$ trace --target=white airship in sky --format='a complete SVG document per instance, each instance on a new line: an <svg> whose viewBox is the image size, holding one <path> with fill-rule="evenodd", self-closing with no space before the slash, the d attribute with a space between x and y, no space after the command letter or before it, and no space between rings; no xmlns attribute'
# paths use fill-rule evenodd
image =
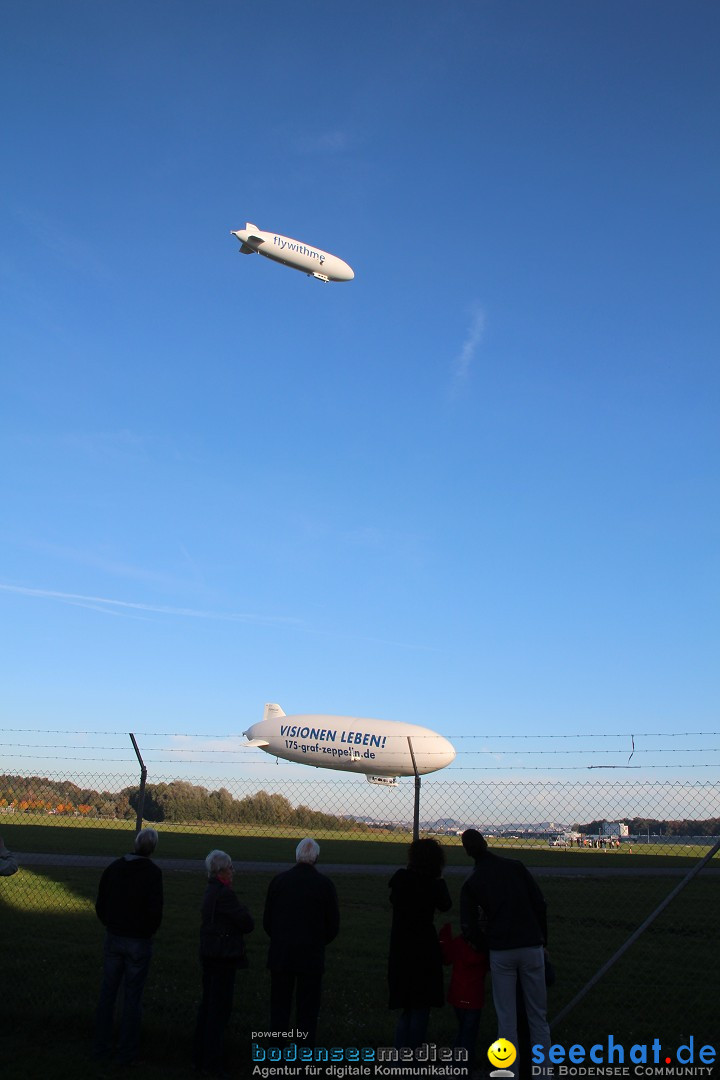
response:
<svg viewBox="0 0 720 1080"><path fill-rule="evenodd" d="M350 266L341 259L320 249L282 235L260 230L252 223L246 223L245 228L231 232L241 243L240 252L244 254L258 253L272 260L301 271L324 282L335 281L351 281L354 277L354 272Z"/></svg>
<svg viewBox="0 0 720 1080"><path fill-rule="evenodd" d="M369 780L387 781L389 777L414 776L413 754L419 775L443 769L455 759L456 751L447 739L427 728L412 724L344 716L308 714L287 716L278 704L266 704L263 719L244 732L251 746L255 746L272 756L317 767L367 774Z"/></svg>

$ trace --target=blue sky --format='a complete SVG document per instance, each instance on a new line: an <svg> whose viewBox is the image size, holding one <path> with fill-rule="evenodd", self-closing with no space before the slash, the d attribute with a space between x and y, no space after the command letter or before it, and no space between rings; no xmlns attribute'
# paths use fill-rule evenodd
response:
<svg viewBox="0 0 720 1080"><path fill-rule="evenodd" d="M717 227L720 10L707 2L380 2L47 3L13 0L4 6L1 78L5 120L1 276L0 696L4 728L231 734L260 718L264 701L279 701L288 713L325 712L406 720L455 736L459 750L503 748L494 735L717 731L720 673L718 662L720 406ZM262 259L240 257L230 232L248 221L336 253L354 266L355 282L327 286ZM478 758L460 755L452 769L475 768Z"/></svg>

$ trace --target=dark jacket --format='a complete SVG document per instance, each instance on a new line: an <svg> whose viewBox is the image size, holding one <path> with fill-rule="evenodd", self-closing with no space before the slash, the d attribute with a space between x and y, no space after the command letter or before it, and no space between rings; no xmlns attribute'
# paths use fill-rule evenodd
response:
<svg viewBox="0 0 720 1080"><path fill-rule="evenodd" d="M123 937L148 939L154 935L160 926L163 910L163 891L162 872L148 856L127 855L110 863L101 876L95 908L97 916L110 933Z"/></svg>
<svg viewBox="0 0 720 1080"><path fill-rule="evenodd" d="M240 901L232 888L214 876L209 878L201 906L200 955L203 960L203 934L211 927L215 927L220 933L236 941L240 951L244 952L243 935L254 930L254 921L249 911ZM233 959L227 962L246 967L247 961Z"/></svg>
<svg viewBox="0 0 720 1080"><path fill-rule="evenodd" d="M17 861L10 851L2 844L0 844L0 876L11 876L19 870Z"/></svg>
<svg viewBox="0 0 720 1080"><path fill-rule="evenodd" d="M443 1005L443 978L441 950L433 919L436 910L443 912L449 910L452 904L445 881L411 869L400 869L393 876L389 884L393 914L388 961L389 1008L423 1008Z"/></svg>
<svg viewBox="0 0 720 1080"><path fill-rule="evenodd" d="M501 950L534 946L547 944L546 904L542 892L523 862L499 856L489 851L476 859L474 871L463 885L461 893L461 925L463 934L471 943L482 946L485 937L490 950Z"/></svg>
<svg viewBox="0 0 720 1080"><path fill-rule="evenodd" d="M339 929L339 911L336 890L331 880L317 870L313 864L297 863L293 868L276 876L269 885L264 911L263 926L270 939L267 967L274 970L289 972L323 972L325 948L337 936Z"/></svg>

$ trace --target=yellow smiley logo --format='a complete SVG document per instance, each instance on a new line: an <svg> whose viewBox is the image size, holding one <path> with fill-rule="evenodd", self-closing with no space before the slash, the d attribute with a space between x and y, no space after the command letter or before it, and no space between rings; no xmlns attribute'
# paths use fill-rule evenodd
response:
<svg viewBox="0 0 720 1080"><path fill-rule="evenodd" d="M517 1054L515 1047L512 1043L505 1039L498 1039L489 1047L488 1054L488 1058L492 1065L499 1068L506 1068L513 1064L516 1058Z"/></svg>

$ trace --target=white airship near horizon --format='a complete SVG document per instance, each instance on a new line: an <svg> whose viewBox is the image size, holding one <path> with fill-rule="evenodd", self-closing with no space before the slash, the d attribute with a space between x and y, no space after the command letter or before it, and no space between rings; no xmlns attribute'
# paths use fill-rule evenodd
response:
<svg viewBox="0 0 720 1080"><path fill-rule="evenodd" d="M455 749L447 739L427 728L407 723L335 715L305 714L287 716L278 704L265 704L263 719L244 732L250 746L258 747L271 756L316 767L367 774L369 782L392 783L390 778L415 775L414 757L418 775L433 772L450 765L456 755Z"/></svg>
<svg viewBox="0 0 720 1080"><path fill-rule="evenodd" d="M337 281L349 281L354 279L354 271L344 260L320 249L285 236L260 230L253 224L248 222L242 230L231 230L231 234L241 242L240 253L245 254L257 253L282 264L303 272L324 282Z"/></svg>

